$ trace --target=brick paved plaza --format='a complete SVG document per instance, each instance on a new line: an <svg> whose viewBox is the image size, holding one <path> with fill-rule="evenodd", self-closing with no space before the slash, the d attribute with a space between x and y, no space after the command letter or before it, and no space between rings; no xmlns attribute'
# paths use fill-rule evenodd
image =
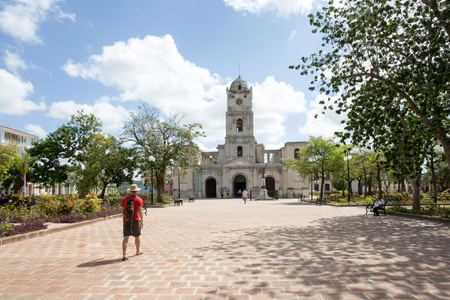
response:
<svg viewBox="0 0 450 300"><path fill-rule="evenodd" d="M299 203L293 200L247 202L245 206L240 199L225 200L198 200L194 203L185 202L184 206L152 209L146 218L142 238L143 255L121 262L122 221L119 217L31 239L0 246L0 299L258 299L450 299L450 225L389 215L377 217L364 214L366 209L359 207L340 208ZM134 253L134 244L129 246L129 255Z"/></svg>

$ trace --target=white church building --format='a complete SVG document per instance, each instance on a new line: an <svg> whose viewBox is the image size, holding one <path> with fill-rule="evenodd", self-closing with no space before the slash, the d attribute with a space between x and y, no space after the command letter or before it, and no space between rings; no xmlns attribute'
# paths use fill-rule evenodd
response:
<svg viewBox="0 0 450 300"><path fill-rule="evenodd" d="M174 195L180 194L181 198L193 197L198 198L221 198L220 192L224 191L225 199L228 191L230 197L237 197L239 190L247 189L253 199L260 197L267 199L267 195L262 195L265 186L268 196L275 199L292 197L301 195L308 198L311 188L311 183L304 180L281 160L285 158L294 158L299 149L306 146L307 142L288 142L279 150L266 150L263 144L258 144L254 135L254 119L252 107L253 99L252 87L239 76L226 90L227 100L225 143L217 146L217 151L207 152L201 152L198 163L189 166L186 173L179 176L174 176Z"/></svg>

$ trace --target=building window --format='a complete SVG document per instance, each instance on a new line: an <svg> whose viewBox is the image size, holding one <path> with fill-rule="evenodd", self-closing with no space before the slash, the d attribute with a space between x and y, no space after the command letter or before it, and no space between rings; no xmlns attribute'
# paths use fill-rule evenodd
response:
<svg viewBox="0 0 450 300"><path fill-rule="evenodd" d="M237 149L237 157L242 157L243 155L243 150L242 146L238 146Z"/></svg>
<svg viewBox="0 0 450 300"><path fill-rule="evenodd" d="M238 119L236 123L236 131L238 132L242 132L243 130L243 121L242 119Z"/></svg>
<svg viewBox="0 0 450 300"><path fill-rule="evenodd" d="M296 148L294 151L294 157L295 159L299 159L299 153L298 155L299 148Z"/></svg>

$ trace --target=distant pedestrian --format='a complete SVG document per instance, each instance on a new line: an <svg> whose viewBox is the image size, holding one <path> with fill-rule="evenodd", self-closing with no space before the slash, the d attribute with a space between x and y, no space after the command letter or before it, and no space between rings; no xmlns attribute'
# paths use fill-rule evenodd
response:
<svg viewBox="0 0 450 300"><path fill-rule="evenodd" d="M227 193L227 198L229 198L230 193L228 192L230 191L225 192Z"/></svg>
<svg viewBox="0 0 450 300"><path fill-rule="evenodd" d="M245 188L242 194L242 198L244 202L244 204L246 204L247 196L248 198L248 193L246 189Z"/></svg>
<svg viewBox="0 0 450 300"><path fill-rule="evenodd" d="M123 256L122 261L128 260L126 253L127 249L127 245L129 238L132 234L135 237L136 255L144 254L140 250L140 240L141 230L143 227L143 210L142 212L143 200L136 195L140 190L136 184L132 184L129 190L130 194L126 197L124 197L121 203L122 210L121 211L123 219L123 239L122 244ZM133 201L134 209L134 214L131 221L126 221L124 212L128 201Z"/></svg>
<svg viewBox="0 0 450 300"><path fill-rule="evenodd" d="M222 200L224 196L224 192L222 189L220 193Z"/></svg>
<svg viewBox="0 0 450 300"><path fill-rule="evenodd" d="M237 193L237 196L240 197L241 197L242 193L241 189L239 189Z"/></svg>

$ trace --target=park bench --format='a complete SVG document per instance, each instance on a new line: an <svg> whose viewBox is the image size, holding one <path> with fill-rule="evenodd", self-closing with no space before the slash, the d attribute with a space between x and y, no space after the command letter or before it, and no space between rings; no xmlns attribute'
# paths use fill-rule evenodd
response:
<svg viewBox="0 0 450 300"><path fill-rule="evenodd" d="M400 199L399 199L396 197L391 197L387 198L382 198L386 201L384 202L390 202L392 206L393 205L396 206L400 206Z"/></svg>
<svg viewBox="0 0 450 300"><path fill-rule="evenodd" d="M323 205L321 204L325 205L326 203L325 198L321 198L317 199L315 203L317 204L315 205Z"/></svg>
<svg viewBox="0 0 450 300"><path fill-rule="evenodd" d="M386 215L386 206L389 200L385 199L384 200L384 204L379 206L378 209L379 212L382 211L384 212L384 215ZM366 205L366 215L369 212L373 212L374 204L374 202L371 204Z"/></svg>
<svg viewBox="0 0 450 300"><path fill-rule="evenodd" d="M174 199L174 206L183 206L183 200L178 198L174 198L176 197L172 198Z"/></svg>

